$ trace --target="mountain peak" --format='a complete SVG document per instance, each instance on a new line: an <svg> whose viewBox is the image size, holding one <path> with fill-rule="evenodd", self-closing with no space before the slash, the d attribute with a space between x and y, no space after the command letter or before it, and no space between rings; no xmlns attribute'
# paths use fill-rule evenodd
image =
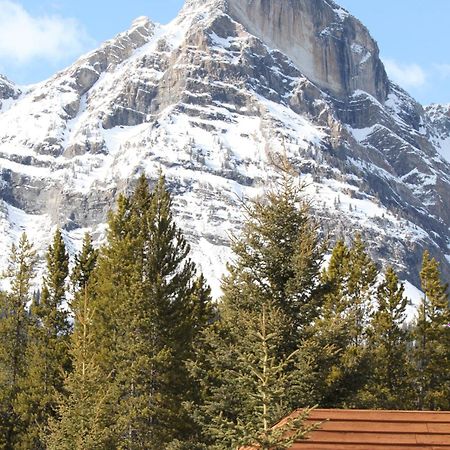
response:
<svg viewBox="0 0 450 450"><path fill-rule="evenodd" d="M199 11L213 7L223 8L226 7L227 1L228 0L186 0L182 9L182 11L193 10Z"/></svg>
<svg viewBox="0 0 450 450"><path fill-rule="evenodd" d="M365 91L382 103L386 100L389 89L389 82L383 65L379 57L379 49L365 26L332 0L187 0L178 18L203 17L223 12L236 22L243 26L246 31L257 38L270 49L277 50L286 55L303 74L319 87L327 91L336 98L347 98L357 91Z"/></svg>
<svg viewBox="0 0 450 450"><path fill-rule="evenodd" d="M140 16L133 20L132 25L131 23L131 28L146 27L150 26L152 23L150 19L146 16Z"/></svg>
<svg viewBox="0 0 450 450"><path fill-rule="evenodd" d="M0 74L0 99L4 99L12 97L17 91L18 90L14 83L12 82L6 77L4 75Z"/></svg>
<svg viewBox="0 0 450 450"><path fill-rule="evenodd" d="M291 59L301 72L320 87L329 91L336 97L347 97L357 90L365 91L383 103L388 92L388 81L383 65L380 60L378 47L366 28L356 19L331 0L226 0L226 6L228 12L233 19L239 22L252 34L259 38L269 47L279 50Z"/></svg>

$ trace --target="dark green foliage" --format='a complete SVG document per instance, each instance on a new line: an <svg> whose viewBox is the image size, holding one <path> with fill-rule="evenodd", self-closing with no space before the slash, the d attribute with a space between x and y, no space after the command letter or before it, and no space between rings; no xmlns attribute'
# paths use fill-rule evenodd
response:
<svg viewBox="0 0 450 450"><path fill-rule="evenodd" d="M386 271L383 282L379 286L377 292L377 308L373 315L369 330L368 344L370 355L370 372L368 382L359 396L363 405L367 408L384 409L409 409L413 407L412 402L413 386L411 380L411 371L408 354L410 337L405 321L408 301L404 294L404 287L399 280L393 268L389 267Z"/></svg>
<svg viewBox="0 0 450 450"><path fill-rule="evenodd" d="M7 276L12 285L8 292L0 292L0 449L105 450L115 449L222 450L248 445L267 450L285 450L312 429L304 423L311 404L334 407L450 409L450 310L446 286L441 281L437 262L425 252L421 277L424 296L413 331L405 326L406 297L395 271L388 267L383 280L377 280L378 271L359 235L349 248L341 241L337 242L326 270L321 270L325 246L300 189L286 176L278 188L261 198L244 205L247 217L241 237L231 240L235 258L223 280L223 296L216 306L211 301L210 289L189 258L190 247L172 218L172 201L161 175L152 192L145 177L141 177L133 194L119 198L116 210L109 215L107 243L97 252L90 236L86 234L68 283L68 257L61 234L58 230L46 255L47 267L40 294L30 295L35 255L25 236L12 248ZM69 297L73 318L73 328L63 306ZM278 422L299 407L304 412L285 421Z"/></svg>
<svg viewBox="0 0 450 450"><path fill-rule="evenodd" d="M197 419L203 424L204 438L208 448L224 449L259 441L266 448L271 443L283 449L283 434L271 429L274 423L296 407L305 406L311 401L308 394L313 374L309 358L302 352L301 342L309 328L309 324L319 313L320 301L317 295L322 251L318 235L317 225L309 216L308 209L293 181L286 177L278 190L268 193L266 197L245 205L247 218L241 238L231 241L236 258L222 284L224 294L219 304L220 321L206 330L202 337L196 361L191 366L203 389L204 402L197 407Z"/></svg>
<svg viewBox="0 0 450 450"><path fill-rule="evenodd" d="M157 448L168 444L173 440L185 441L193 432L193 425L182 405L194 395L195 390L183 362L192 354L192 340L196 334L195 327L199 326L197 313L203 316L207 315L209 295L204 286L195 282L195 267L188 257L190 249L181 232L173 222L171 210L171 199L161 175L153 192L149 191L147 180L142 176L133 195L129 198L120 197L117 211L110 216L108 244L100 254L98 268L95 273L96 283L95 292L97 357L106 377L111 374L118 395L116 416L112 418L118 448Z"/></svg>
<svg viewBox="0 0 450 450"><path fill-rule="evenodd" d="M74 316L74 331L71 337L71 347L70 354L72 358L73 370L67 373L64 382L65 393L58 398L58 417L50 419L49 426L46 430L45 444L49 450L107 450L115 447L110 437L112 431L108 428L113 412L114 386L106 379L102 375L100 368L95 359L95 343L93 336L94 319L95 315L91 305L92 301L88 294L87 284L83 293L78 293L78 297L73 310Z"/></svg>
<svg viewBox="0 0 450 450"><path fill-rule="evenodd" d="M308 342L309 346L318 353L316 387L321 405L329 407L351 407L360 406L356 394L364 385L369 373L367 347L367 334L372 302L375 295L375 285L378 272L376 266L367 253L360 237L357 235L351 248L347 248L343 242L339 241L334 248L329 264L322 276L325 292L323 305L320 317L313 326L315 333Z"/></svg>
<svg viewBox="0 0 450 450"><path fill-rule="evenodd" d="M18 404L17 408L22 420L26 425L27 430L22 439L21 448L26 449L30 448L37 449L44 448L41 438L48 421L49 417L54 417L56 413L57 394L63 392L63 372L69 368L70 362L68 352L68 339L70 328L67 311L62 308L66 306L66 280L68 276L68 258L61 232L57 230L52 243L46 255L47 268L41 296L32 303L31 310L31 325L29 329L29 335L27 351L27 366L26 375L21 382L21 392L18 397Z"/></svg>
<svg viewBox="0 0 450 450"><path fill-rule="evenodd" d="M87 287L92 274L96 266L98 255L98 251L93 247L92 238L87 232L83 238L83 243L81 252L75 256L75 262L70 278L71 283L74 294L81 293L82 298L84 298L85 288Z"/></svg>
<svg viewBox="0 0 450 450"><path fill-rule="evenodd" d="M318 226L309 213L309 208L302 196L301 188L297 187L292 179L286 176L279 187L273 191L268 192L264 198L252 201L245 205L246 219L240 239L232 239L232 249L236 257L235 262L228 267L229 273L223 280L224 301L244 310L251 310L269 302L277 305L286 316L290 318L292 325L291 329L286 331L284 342L287 351L296 349L300 338L310 324L319 313L320 301L317 291L324 248L320 243Z"/></svg>
<svg viewBox="0 0 450 450"><path fill-rule="evenodd" d="M21 444L26 429L20 414L23 405L20 400L21 392L21 384L26 376L27 368L27 346L30 323L30 318L26 308L31 299L31 283L35 261L35 253L25 234L22 234L18 246L12 245L7 272L6 270L5 277L11 282L9 293L0 293L0 428L0 447L8 450L23 448Z"/></svg>
<svg viewBox="0 0 450 450"><path fill-rule="evenodd" d="M93 275L96 264L98 251L93 247L91 236L87 233L84 238L81 252L75 256L75 264L70 277L73 297L71 307L74 318L74 327L69 344L72 367L70 371L66 371L64 379L64 394L58 396L58 416L51 419L46 434L46 440L47 448L53 450L82 450L107 449L111 448L110 433L108 426L113 409L111 404L113 388L109 383L109 379L104 377L95 358L96 350L94 337L95 321L92 294L95 281Z"/></svg>
<svg viewBox="0 0 450 450"><path fill-rule="evenodd" d="M292 399L304 394L307 388L305 379L310 375L308 363L303 360L300 348L288 355L282 355L285 332L291 325L289 318L282 313L280 309L271 305L263 306L260 311L244 311L222 304L220 311L221 321L204 333L204 348L208 348L208 358L205 364L193 364L192 369L204 382L206 400L196 411L197 420L202 423L207 448L221 450L238 448L244 445L258 444L265 449L273 448L280 449L289 448L293 438L303 437L310 428L302 426L300 421L295 422L296 434L287 436L286 431L292 431L290 422L283 427L274 429L273 425L292 411Z"/></svg>
<svg viewBox="0 0 450 450"><path fill-rule="evenodd" d="M442 283L440 278L439 265L435 259L430 257L429 252L424 252L422 269L420 274L421 278L422 290L425 294L419 307L419 313L414 333L415 343L415 349L416 379L418 395L417 405L419 409L442 409L446 410L450 409L450 373L448 369L450 365L450 334L447 326L450 322L450 309L447 291L447 285Z"/></svg>

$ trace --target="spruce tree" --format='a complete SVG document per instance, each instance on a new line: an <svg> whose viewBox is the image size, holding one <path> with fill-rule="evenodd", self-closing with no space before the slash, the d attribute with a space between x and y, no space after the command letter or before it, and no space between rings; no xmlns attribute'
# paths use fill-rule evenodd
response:
<svg viewBox="0 0 450 450"><path fill-rule="evenodd" d="M191 351L193 332L195 267L188 257L189 246L173 220L171 210L172 200L165 186L164 177L160 176L153 192L149 191L148 183L145 177L141 177L134 193L129 197L120 197L117 211L110 216L109 225L108 244L100 254L98 268L95 272L96 282L95 304L98 318L96 330L100 363L106 375L112 373L112 379L117 387L118 401L117 413L114 419L117 444L120 448L156 448L169 445L174 440L182 441L188 439L192 431L192 424L182 406L192 393L192 384L184 364Z"/></svg>
<svg viewBox="0 0 450 450"><path fill-rule="evenodd" d="M49 246L46 256L47 267L41 296L32 303L31 310L31 322L27 352L27 368L26 375L20 385L21 392L18 396L18 405L17 409L27 429L22 438L20 446L25 449L31 448L38 449L44 448L41 438L47 424L49 417L54 417L56 413L57 394L63 392L63 372L69 368L68 339L70 328L68 313L65 308L69 258L59 228L55 233L52 245Z"/></svg>
<svg viewBox="0 0 450 450"><path fill-rule="evenodd" d="M85 234L81 251L75 257L75 263L70 276L73 297L70 304L74 321L74 329L70 339L70 353L73 369L65 373L64 386L64 394L58 396L58 416L50 420L45 441L48 449L55 450L67 450L71 449L82 450L106 449L113 448L112 434L109 425L113 411L111 403L114 398L113 387L103 375L96 356L95 334L96 316L93 304L93 294L96 280L94 276L98 253L93 246L92 239L89 234Z"/></svg>
<svg viewBox="0 0 450 450"><path fill-rule="evenodd" d="M356 393L363 387L369 374L367 346L367 334L372 305L376 294L376 283L378 272L375 264L367 253L361 237L357 235L350 249L342 241L338 241L334 249L328 266L321 276L324 289L324 299L321 315L313 326L315 333L307 342L310 351L318 353L316 388L321 405L328 407L351 407L360 406Z"/></svg>
<svg viewBox="0 0 450 450"><path fill-rule="evenodd" d="M317 223L309 216L309 208L293 179L285 176L281 184L262 198L244 204L246 219L241 236L232 239L232 248L235 254L234 262L228 266L229 273L222 281L223 296L219 303L219 321L203 333L196 360L191 367L203 389L203 402L197 408L197 418L203 425L205 443L208 448L233 448L252 439L259 439L266 444L271 440L269 429L285 412L308 405L311 401L309 393L313 375L309 358L303 353L302 343L311 331L310 324L320 312L319 280L323 249L320 243ZM262 384L269 383L266 394L272 398L274 409L268 414L261 411L269 404L264 405ZM252 370L257 366L270 377L270 381L261 382ZM261 337L261 318L265 315L263 322L271 323L269 336Z"/></svg>
<svg viewBox="0 0 450 450"><path fill-rule="evenodd" d="M290 320L293 328L286 330L285 343L286 351L295 350L301 337L303 337L309 326L319 314L320 306L320 298L318 291L324 248L320 241L318 225L309 212L310 208L303 196L302 189L291 176L286 174L278 186L267 193L264 197L243 204L246 218L240 238L232 238L231 246L236 260L228 266L229 273L224 279L222 285L224 303L231 303L244 310L258 309L264 304L273 301Z"/></svg>
<svg viewBox="0 0 450 450"><path fill-rule="evenodd" d="M346 292L347 302L350 307L350 311L351 317L354 322L352 329L352 343L357 347L363 347L366 341L368 325L372 311L373 301L376 295L376 285L378 274L378 270L376 265L373 260L367 252L365 244L363 243L361 235L357 234L350 250L349 259L349 266L347 286Z"/></svg>
<svg viewBox="0 0 450 450"><path fill-rule="evenodd" d="M204 382L206 401L197 408L196 413L197 420L203 425L203 437L206 448L219 450L238 449L242 446L256 445L260 449L289 449L294 441L303 438L313 428L302 424L309 410L293 422L289 421L281 427L273 427L277 422L292 412L292 397L298 397L298 390L302 393L307 389L307 379L310 375L309 367L299 349L289 354L283 354L279 351L284 345L286 330L292 326L288 317L277 307L270 304L263 305L260 310L239 310L222 302L220 309L221 321L205 331L203 335L203 347L209 350L206 364L193 364L192 369Z"/></svg>
<svg viewBox="0 0 450 450"><path fill-rule="evenodd" d="M425 250L423 257L422 269L420 274L422 290L425 294L419 307L417 323L414 330L415 348L416 380L418 393L417 404L418 408L431 410L450 409L450 375L446 368L450 367L450 334L447 326L450 321L450 309L447 291L448 286L441 281L438 262Z"/></svg>
<svg viewBox="0 0 450 450"><path fill-rule="evenodd" d="M377 290L377 308L372 317L369 331L368 346L370 354L370 365L371 369L368 382L360 394L361 400L365 407L379 409L410 409L414 406L411 404L413 388L411 381L411 371L409 365L409 334L405 323L408 300L404 293L404 286L400 283L397 275L392 267L388 267L385 273L383 282L379 286Z"/></svg>
<svg viewBox="0 0 450 450"><path fill-rule="evenodd" d="M20 413L22 405L19 399L20 387L26 375L27 367L27 362L26 358L30 320L27 307L31 300L31 285L36 259L35 252L24 233L17 246L12 244L7 270L5 276L10 283L9 292L0 294L0 415L0 440L1 448L9 450L21 448L21 441L26 428L21 419Z"/></svg>
<svg viewBox="0 0 450 450"><path fill-rule="evenodd" d="M109 384L104 378L95 357L95 343L93 330L95 326L95 312L91 306L92 300L89 295L88 279L85 279L84 292L77 292L77 300L73 303L74 331L71 337L70 352L73 367L72 371L66 373L64 383L64 394L60 394L58 398L58 416L50 418L49 425L45 431L46 436L44 440L48 450L108 450L116 447L111 437L110 422L114 410L112 402L114 398L113 385ZM90 248L89 242L86 238L84 249Z"/></svg>
<svg viewBox="0 0 450 450"><path fill-rule="evenodd" d="M73 293L76 295L80 293L83 300L84 301L85 290L93 273L96 266L99 251L94 248L91 235L87 232L84 236L81 252L75 255L75 263L71 273L70 278Z"/></svg>

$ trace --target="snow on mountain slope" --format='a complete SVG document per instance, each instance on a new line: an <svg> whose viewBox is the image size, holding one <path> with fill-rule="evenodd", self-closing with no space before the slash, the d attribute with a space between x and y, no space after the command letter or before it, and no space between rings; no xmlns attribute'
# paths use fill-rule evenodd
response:
<svg viewBox="0 0 450 450"><path fill-rule="evenodd" d="M18 98L21 93L20 89L16 86L9 80L7 78L0 74L0 112L4 111L9 108L12 103Z"/></svg>
<svg viewBox="0 0 450 450"><path fill-rule="evenodd" d="M83 231L92 230L100 241L104 235L106 214L120 191L129 190L142 170L153 180L162 167L174 196L175 215L192 245L193 255L218 294L220 277L230 256L228 233L238 232L243 220L238 198L261 194L277 176L276 159L286 156L307 184L307 192L324 226L335 237L362 230L374 256L382 263L394 263L404 278L416 285L422 249L426 247L441 261L445 275L450 276L450 264L445 256L450 238L450 164L443 156L449 129L430 109L425 110L386 77L376 45L363 25L330 0L279 0L276 6L262 0L188 0L177 18L168 25L153 24L148 18L138 18L129 29L82 58L70 67L18 96L0 113L0 226L5 237L1 244L0 266L5 264L6 248L24 229L43 252L56 225L63 226L66 241L73 251L79 246ZM277 8L279 20L271 22L266 8ZM285 46L293 35L297 49Z"/></svg>
<svg viewBox="0 0 450 450"><path fill-rule="evenodd" d="M426 110L427 116L429 117L435 128L436 132L433 138L433 142L439 153L450 163L450 104L446 105L441 105L435 104L427 107Z"/></svg>

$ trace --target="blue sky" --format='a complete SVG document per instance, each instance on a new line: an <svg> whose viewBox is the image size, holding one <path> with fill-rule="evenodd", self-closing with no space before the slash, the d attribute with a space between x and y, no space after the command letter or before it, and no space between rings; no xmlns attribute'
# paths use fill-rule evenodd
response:
<svg viewBox="0 0 450 450"><path fill-rule="evenodd" d="M103 41L128 28L134 18L145 15L158 22L166 23L175 17L184 0L129 0L125 1L103 0L0 0L0 71L17 83L24 84L40 81L74 61L81 54L96 47ZM342 0L337 1L367 26L378 43L390 76L424 104L433 102L450 103L450 0Z"/></svg>

